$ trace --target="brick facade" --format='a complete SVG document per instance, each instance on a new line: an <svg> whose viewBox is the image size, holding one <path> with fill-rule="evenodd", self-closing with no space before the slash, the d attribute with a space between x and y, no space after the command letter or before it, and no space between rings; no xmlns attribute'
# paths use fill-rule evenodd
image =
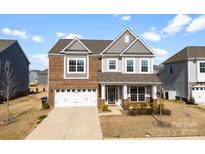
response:
<svg viewBox="0 0 205 154"><path fill-rule="evenodd" d="M97 75L99 70L101 70L101 59L97 56L90 56L89 59L89 78L87 79L64 79L64 56L52 55L50 55L49 58L49 75L48 93L49 105L52 107L54 107L54 90L57 89L80 88L88 88L97 89L98 92L98 77Z"/></svg>

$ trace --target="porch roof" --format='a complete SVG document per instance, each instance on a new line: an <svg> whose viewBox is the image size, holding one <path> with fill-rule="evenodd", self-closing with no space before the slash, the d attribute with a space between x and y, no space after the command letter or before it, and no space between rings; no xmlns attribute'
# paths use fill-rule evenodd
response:
<svg viewBox="0 0 205 154"><path fill-rule="evenodd" d="M110 83L108 84L115 83L119 83L117 84L124 83L130 83L143 84L147 84L152 85L159 84L163 83L161 81L156 74L125 74L113 72L107 72L105 73L99 72L99 83Z"/></svg>

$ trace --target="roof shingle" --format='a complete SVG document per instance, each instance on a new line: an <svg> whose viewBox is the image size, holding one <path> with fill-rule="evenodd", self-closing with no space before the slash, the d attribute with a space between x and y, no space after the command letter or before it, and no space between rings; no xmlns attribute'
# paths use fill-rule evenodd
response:
<svg viewBox="0 0 205 154"><path fill-rule="evenodd" d="M103 82L108 83L108 82L117 83L133 83L150 84L160 84L161 82L157 75L155 74L127 74L108 72L105 73L99 72L99 82Z"/></svg>
<svg viewBox="0 0 205 154"><path fill-rule="evenodd" d="M94 54L99 54L113 41L111 40L94 40L80 39L81 42ZM49 52L50 53L58 53L64 49L73 39L60 39Z"/></svg>
<svg viewBox="0 0 205 154"><path fill-rule="evenodd" d="M205 58L205 46L188 46L186 47L171 57L164 62L162 63L165 64L175 62L181 61L185 61L189 59L190 58Z"/></svg>

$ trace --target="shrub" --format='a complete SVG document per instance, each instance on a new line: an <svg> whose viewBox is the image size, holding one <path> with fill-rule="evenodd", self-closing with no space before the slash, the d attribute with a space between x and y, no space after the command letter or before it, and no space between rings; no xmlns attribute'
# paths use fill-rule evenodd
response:
<svg viewBox="0 0 205 154"><path fill-rule="evenodd" d="M190 98L187 103L190 104L195 104L195 101L194 97L190 97Z"/></svg>
<svg viewBox="0 0 205 154"><path fill-rule="evenodd" d="M128 103L123 103L123 105L122 106L124 110L128 110L130 106L130 104Z"/></svg>
<svg viewBox="0 0 205 154"><path fill-rule="evenodd" d="M104 104L102 107L102 111L107 112L109 112L111 110L109 109L107 104Z"/></svg>
<svg viewBox="0 0 205 154"><path fill-rule="evenodd" d="M152 108L147 108L147 104L146 103L142 103L141 102L140 107L134 106L130 106L128 109L129 116L130 115L145 115L156 114L160 114L160 105L161 107L162 114L166 115L170 115L171 114L171 110L165 108L164 104L161 104L152 106Z"/></svg>
<svg viewBox="0 0 205 154"><path fill-rule="evenodd" d="M37 121L38 124L42 122L43 120L44 119L48 116L46 115L42 115L38 117L38 123Z"/></svg>
<svg viewBox="0 0 205 154"><path fill-rule="evenodd" d="M140 103L140 108L143 109L147 107L147 104L145 103Z"/></svg>

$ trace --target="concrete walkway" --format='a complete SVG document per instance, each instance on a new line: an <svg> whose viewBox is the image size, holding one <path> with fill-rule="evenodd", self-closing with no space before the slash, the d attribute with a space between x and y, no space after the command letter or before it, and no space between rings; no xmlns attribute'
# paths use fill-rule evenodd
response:
<svg viewBox="0 0 205 154"><path fill-rule="evenodd" d="M95 140L102 139L102 134L99 120L98 111L96 107L69 107L65 108L54 108L50 113L46 119L40 124L27 136L26 140L61 140L65 139L72 140Z"/></svg>

